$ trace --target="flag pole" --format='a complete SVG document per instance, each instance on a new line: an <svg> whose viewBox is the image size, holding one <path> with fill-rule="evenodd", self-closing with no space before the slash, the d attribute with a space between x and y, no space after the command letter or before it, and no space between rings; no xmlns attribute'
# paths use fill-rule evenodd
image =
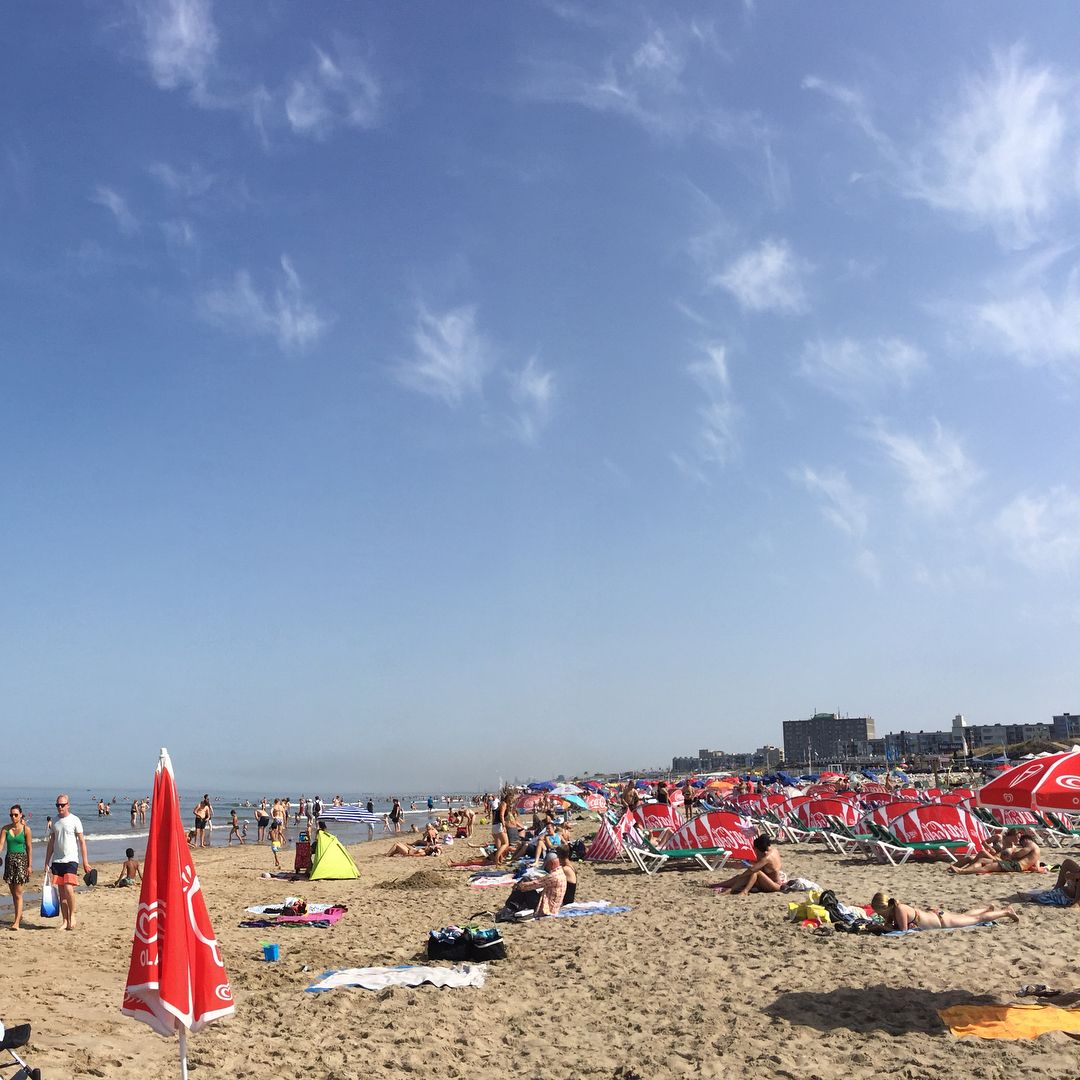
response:
<svg viewBox="0 0 1080 1080"><path fill-rule="evenodd" d="M181 1024L179 1034L180 1074L181 1080L188 1080L187 1049L187 1038L188 1030L186 1026Z"/></svg>

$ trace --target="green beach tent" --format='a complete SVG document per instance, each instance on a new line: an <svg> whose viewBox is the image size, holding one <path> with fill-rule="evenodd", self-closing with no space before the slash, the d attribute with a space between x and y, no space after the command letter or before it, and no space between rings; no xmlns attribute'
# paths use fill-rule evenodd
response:
<svg viewBox="0 0 1080 1080"><path fill-rule="evenodd" d="M354 861L338 838L325 830L320 830L317 834L309 876L309 880L342 880L359 878L359 872Z"/></svg>

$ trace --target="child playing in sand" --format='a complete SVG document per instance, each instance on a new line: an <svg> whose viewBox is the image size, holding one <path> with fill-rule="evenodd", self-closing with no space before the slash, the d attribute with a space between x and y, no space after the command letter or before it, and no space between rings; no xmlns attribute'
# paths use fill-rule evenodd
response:
<svg viewBox="0 0 1080 1080"><path fill-rule="evenodd" d="M987 907L961 913L955 913L942 908L923 910L900 902L878 891L871 900L871 908L882 918L888 930L920 930L970 927L982 922L991 922L1006 919L1019 923L1019 915L1011 906L998 909Z"/></svg>
<svg viewBox="0 0 1080 1080"><path fill-rule="evenodd" d="M281 821L275 820L269 834L272 852L276 868L280 870L282 868L279 857L280 852L283 844L284 834L284 829Z"/></svg>
<svg viewBox="0 0 1080 1080"><path fill-rule="evenodd" d="M138 862L134 857L134 848L126 848L126 859L114 887L132 887L142 880L141 870Z"/></svg>

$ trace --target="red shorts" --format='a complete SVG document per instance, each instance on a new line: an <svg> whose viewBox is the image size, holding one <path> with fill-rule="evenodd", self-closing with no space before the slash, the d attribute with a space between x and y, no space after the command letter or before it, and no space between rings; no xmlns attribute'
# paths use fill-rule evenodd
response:
<svg viewBox="0 0 1080 1080"><path fill-rule="evenodd" d="M75 886L79 884L78 872L78 863L69 863L53 862L50 866L50 872L53 884L58 885L71 885Z"/></svg>

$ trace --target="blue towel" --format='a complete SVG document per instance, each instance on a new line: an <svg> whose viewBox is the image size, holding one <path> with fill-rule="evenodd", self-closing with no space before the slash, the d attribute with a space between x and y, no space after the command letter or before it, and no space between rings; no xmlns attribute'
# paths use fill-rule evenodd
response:
<svg viewBox="0 0 1080 1080"><path fill-rule="evenodd" d="M627 912L632 909L626 906L586 907L579 908L575 905L567 905L558 912L556 917L582 917L592 915L611 915Z"/></svg>
<svg viewBox="0 0 1080 1080"><path fill-rule="evenodd" d="M950 928L936 927L931 927L910 929L902 931L897 929L879 936L887 937L906 936L912 934L935 931L940 932L944 931L967 930L986 927L993 926L994 922L981 922L968 927L954 927Z"/></svg>

